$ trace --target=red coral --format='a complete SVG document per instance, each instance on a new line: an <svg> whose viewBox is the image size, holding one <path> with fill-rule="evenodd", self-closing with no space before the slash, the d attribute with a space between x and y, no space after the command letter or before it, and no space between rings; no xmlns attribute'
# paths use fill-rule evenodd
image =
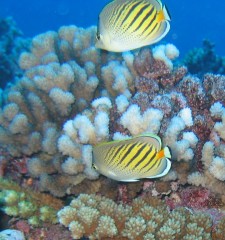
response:
<svg viewBox="0 0 225 240"><path fill-rule="evenodd" d="M20 230L21 231L25 234L28 234L30 231L30 226L29 225L26 221L22 220L18 220L20 221L16 222L16 229Z"/></svg>
<svg viewBox="0 0 225 240"><path fill-rule="evenodd" d="M26 238L26 239L33 240L57 240L61 239L72 240L71 234L68 229L58 224L53 225L49 224L44 224L44 226L39 228L40 227L35 228L30 226L26 221L19 220L17 223L13 223L11 227L15 229L17 229L21 231L25 234Z"/></svg>
<svg viewBox="0 0 225 240"><path fill-rule="evenodd" d="M194 187L189 187L180 189L178 192L173 192L170 196L165 199L167 204L171 210L181 206L183 207L187 207L196 210L214 208L221 206L221 201L212 194L211 191L205 188L199 187Z"/></svg>
<svg viewBox="0 0 225 240"><path fill-rule="evenodd" d="M0 177L3 177L5 175L5 171L7 166L7 162L6 157L5 159L2 155L0 158Z"/></svg>
<svg viewBox="0 0 225 240"><path fill-rule="evenodd" d="M25 157L25 156L21 158L15 158L12 162L11 164L14 169L14 171L15 171L21 174L26 174L28 172L27 165L28 157Z"/></svg>
<svg viewBox="0 0 225 240"><path fill-rule="evenodd" d="M217 101L219 101L223 104L225 104L225 76L223 75L205 74L203 79L203 83L204 87L207 92L207 94L211 99L211 104L212 104Z"/></svg>
<svg viewBox="0 0 225 240"><path fill-rule="evenodd" d="M11 157L7 151L4 151L6 150L0 147L0 177L6 176L5 175L7 171L7 167L9 162L11 163L12 158Z"/></svg>
<svg viewBox="0 0 225 240"><path fill-rule="evenodd" d="M197 188L189 187L184 189L183 189L180 195L184 206L185 206L196 209L206 208L209 204L210 195L210 191L208 189L204 188Z"/></svg>
<svg viewBox="0 0 225 240"><path fill-rule="evenodd" d="M117 198L118 202L122 202L124 204L128 204L129 200L128 195L128 190L126 185L124 184L120 184L118 188L118 196Z"/></svg>
<svg viewBox="0 0 225 240"><path fill-rule="evenodd" d="M134 67L137 72L139 76L144 77L148 79L159 80L163 78L165 79L169 79L170 74L171 70L168 68L164 62L165 61L156 60L153 58L152 51L149 49L141 49L138 54L135 58L134 63ZM168 81L171 82L171 79Z"/></svg>

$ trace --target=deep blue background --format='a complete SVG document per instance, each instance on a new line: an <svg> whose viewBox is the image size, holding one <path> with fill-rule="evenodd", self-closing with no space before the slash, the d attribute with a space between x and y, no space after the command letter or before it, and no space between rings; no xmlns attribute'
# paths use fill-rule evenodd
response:
<svg viewBox="0 0 225 240"><path fill-rule="evenodd" d="M13 16L18 26L23 32L26 37L31 37L37 34L50 30L57 30L60 26L65 25L73 24L84 27L97 24L98 15L104 5L110 1L108 0L39 0L35 1L27 0L0 0L0 17ZM203 38L207 38L216 44L216 52L221 55L225 55L225 0L216 0L164 0L170 12L172 18L170 34L164 39L167 41L175 44L183 54L190 49L194 47L200 47Z"/></svg>

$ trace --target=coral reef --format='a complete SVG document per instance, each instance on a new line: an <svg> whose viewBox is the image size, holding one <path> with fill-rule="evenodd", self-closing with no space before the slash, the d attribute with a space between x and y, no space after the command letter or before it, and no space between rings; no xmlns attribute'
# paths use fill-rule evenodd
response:
<svg viewBox="0 0 225 240"><path fill-rule="evenodd" d="M201 185L207 188L219 193L225 186L224 179L225 181L225 142L224 144L225 138L225 107L219 102L215 102L210 109L211 116L215 119L215 123L211 132L209 141L208 141L203 145L202 156L202 160L204 171L200 172L195 172L188 176L188 181L190 184L194 184L198 186ZM222 95L220 97L224 99Z"/></svg>
<svg viewBox="0 0 225 240"><path fill-rule="evenodd" d="M97 195L80 194L79 197L71 201L70 205L65 207L61 210L58 213L59 222L70 229L73 239L79 239L85 236L91 239L129 239L133 240L144 239L169 239L224 239L220 237L224 234L223 224L225 218L222 218L218 224L215 231L212 230L212 220L209 214L200 212L196 213L192 212L186 208L178 208L170 212L162 202L154 198L147 197L134 199L130 205L123 206L117 204L111 200Z"/></svg>
<svg viewBox="0 0 225 240"><path fill-rule="evenodd" d="M90 154L90 148L84 148L82 153L79 146L74 143L64 141L64 143L69 144L64 146L65 150L70 147L74 147L73 154L71 158L62 163L62 155L57 148L57 141L62 129L62 126L66 119L77 114L84 109L90 106L92 100L96 97L109 94L118 95L118 92L124 93L127 87L132 85L135 77L130 70L132 63L126 53L124 56L111 54L104 52L101 53L93 47L94 43L94 36L96 29L93 27L86 30L73 26L61 28L58 33L54 32L50 32L35 37L32 41L31 53L25 52L20 56L20 67L25 70L24 76L14 85L4 93L4 105L0 115L0 143L5 146L12 156L32 156L32 158L28 163L28 169L30 174L34 177L40 177L40 181L42 189L51 191L52 194L59 196L64 195L70 185L75 185L81 182L86 178L93 179L98 176L95 171L91 169ZM73 158L79 159L84 153L87 163L82 162L78 163ZM105 87L100 81L101 78L105 81ZM99 114L98 118L102 118L103 115ZM99 67L104 64L103 70ZM125 82L127 85L120 87ZM130 95L129 90L125 94Z"/></svg>
<svg viewBox="0 0 225 240"><path fill-rule="evenodd" d="M156 46L152 49L146 48L132 52L119 53L117 54L99 50L94 47L95 27L84 29L74 26L60 27L58 32L51 31L37 36L32 40L31 49L20 56L20 67L25 71L23 77L8 89L3 92L3 101L0 113L0 143L12 156L22 158L29 157L26 162L27 174L33 178L39 179L39 188L43 191L48 191L55 196L61 197L73 193L79 194L82 187L87 186L86 193L96 193L103 189L104 183L109 180L99 179L98 173L92 168L92 147L99 142L122 139L147 132L155 133L161 137L163 145L168 145L172 151L172 170L162 180L160 188L167 189L168 181L177 180L181 184L189 183L206 187L219 194L223 194L224 184L224 118L223 114L225 103L224 76L220 75L207 74L202 78L190 75L186 67L174 64L174 60L178 57L179 52L175 46L170 44ZM137 189L143 187L137 184Z"/></svg>
<svg viewBox="0 0 225 240"><path fill-rule="evenodd" d="M201 76L207 73L221 74L225 74L225 57L221 57L216 54L214 50L215 45L211 42L209 40L205 39L202 44L203 46L200 48L195 48L189 51L184 58L183 62L187 67L190 73L192 74L196 74Z"/></svg>
<svg viewBox="0 0 225 240"><path fill-rule="evenodd" d="M18 185L8 180L0 178L0 202L3 210L7 215L15 217L19 217L23 219L27 219L29 224L34 226L38 226L44 224L42 223L48 222L53 224L57 223L56 213L62 206L62 202L59 200L54 198L49 195L36 192L35 191L22 188Z"/></svg>
<svg viewBox="0 0 225 240"><path fill-rule="evenodd" d="M12 82L17 78L22 76L23 72L21 68L19 67L18 62L19 56L23 51L28 50L29 46L30 40L24 39L22 36L22 32L17 28L15 23L12 18L8 17L9 18L0 18L0 88L5 88L7 84L8 83Z"/></svg>

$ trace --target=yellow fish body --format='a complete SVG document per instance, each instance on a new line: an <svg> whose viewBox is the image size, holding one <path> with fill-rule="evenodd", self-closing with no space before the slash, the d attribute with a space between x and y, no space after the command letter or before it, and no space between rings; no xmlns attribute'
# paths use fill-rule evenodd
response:
<svg viewBox="0 0 225 240"><path fill-rule="evenodd" d="M169 160L171 157L170 151L168 147L161 149L161 140L158 136L151 134L144 134L129 139L104 143L94 146L93 151L93 167L100 173L112 179L119 181L126 181L128 182L137 181L142 178L154 178L161 177L167 174L171 167L171 161Z"/></svg>
<svg viewBox="0 0 225 240"><path fill-rule="evenodd" d="M168 32L170 28L170 17L166 7L160 0L114 0L105 6L101 12L99 16L99 21L97 35L96 47L110 51L117 52L121 52L130 50L138 48L155 43L161 40Z"/></svg>

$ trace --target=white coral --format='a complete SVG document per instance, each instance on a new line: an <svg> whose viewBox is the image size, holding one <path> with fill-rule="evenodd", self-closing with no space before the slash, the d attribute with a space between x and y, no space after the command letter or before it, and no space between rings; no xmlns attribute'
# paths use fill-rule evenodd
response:
<svg viewBox="0 0 225 240"><path fill-rule="evenodd" d="M62 89L55 87L56 88L52 88L49 94L50 98L52 99L58 109L60 114L63 115L67 115L69 111L72 104L75 100L75 98L72 93L71 93L67 91L63 91Z"/></svg>
<svg viewBox="0 0 225 240"><path fill-rule="evenodd" d="M175 45L171 44L166 44L165 47L165 53L168 58L172 60L177 58L179 55L179 51L176 47Z"/></svg>
<svg viewBox="0 0 225 240"><path fill-rule="evenodd" d="M61 166L63 171L68 174L73 175L78 174L78 173L83 171L84 167L80 160L72 158L73 157L70 157L66 159Z"/></svg>
<svg viewBox="0 0 225 240"><path fill-rule="evenodd" d="M161 121L163 118L163 112L160 110L152 108L148 108L143 114L142 127L143 128L144 132L149 132L157 134L159 131L161 125Z"/></svg>
<svg viewBox="0 0 225 240"><path fill-rule="evenodd" d="M116 97L115 101L117 108L117 110L121 113L125 111L129 105L129 102L126 96L124 95L120 95Z"/></svg>
<svg viewBox="0 0 225 240"><path fill-rule="evenodd" d="M206 180L204 175L198 172L195 172L191 174L188 177L187 182L190 184L197 186L201 186L205 187L206 185Z"/></svg>
<svg viewBox="0 0 225 240"><path fill-rule="evenodd" d="M82 148L82 159L85 166L84 172L87 176L90 179L94 179L98 178L99 174L93 169L92 164L92 146L90 145L83 145Z"/></svg>
<svg viewBox="0 0 225 240"><path fill-rule="evenodd" d="M107 139L109 135L109 115L105 112L101 111L97 113L95 117L94 122L96 136L98 141L100 141L104 139Z"/></svg>
<svg viewBox="0 0 225 240"><path fill-rule="evenodd" d="M187 140L190 144L190 145L192 148L196 147L197 143L198 143L198 139L196 135L192 132L184 132L183 135L183 139Z"/></svg>
<svg viewBox="0 0 225 240"><path fill-rule="evenodd" d="M211 164L209 168L209 172L215 177L221 181L224 181L225 179L225 160L222 158L217 156L215 157L214 157Z"/></svg>
<svg viewBox="0 0 225 240"><path fill-rule="evenodd" d="M9 128L10 132L14 134L21 133L26 133L28 131L29 127L28 119L26 115L22 114L16 114L9 126Z"/></svg>
<svg viewBox="0 0 225 240"><path fill-rule="evenodd" d="M216 102L211 106L210 110L211 116L220 117L222 117L223 114L225 114L225 109L221 103L220 102Z"/></svg>
<svg viewBox="0 0 225 240"><path fill-rule="evenodd" d="M206 169L208 169L211 164L214 154L214 144L210 141L209 141L205 143L202 150L202 161Z"/></svg>
<svg viewBox="0 0 225 240"><path fill-rule="evenodd" d="M142 117L140 112L140 108L137 104L133 104L129 106L126 112L124 112L120 119L120 123L131 132L132 135L136 135L141 133L143 131L142 126Z"/></svg>
<svg viewBox="0 0 225 240"><path fill-rule="evenodd" d="M62 135L58 140L58 148L60 152L64 155L65 155L71 156L75 158L80 158L81 156L81 151L79 145L75 143L75 142L71 140L69 136L65 135Z"/></svg>
<svg viewBox="0 0 225 240"><path fill-rule="evenodd" d="M222 122L216 122L216 125L215 123L214 127L216 131L223 140L225 141L225 113L223 113L222 118Z"/></svg>
<svg viewBox="0 0 225 240"><path fill-rule="evenodd" d="M185 108L183 109L179 112L179 114L180 116L185 123L185 125L189 127L193 125L193 122L191 110L190 108Z"/></svg>
<svg viewBox="0 0 225 240"><path fill-rule="evenodd" d="M79 114L74 118L74 122L73 123L76 130L78 131L79 137L80 142L86 144L84 143L95 142L95 138L96 138L95 134L95 130L94 126L88 117L84 115Z"/></svg>
<svg viewBox="0 0 225 240"><path fill-rule="evenodd" d="M171 60L167 57L165 52L166 48L165 45L159 45L155 47L154 47L152 51L153 51L153 55L154 59L158 60L163 61L170 70L174 69L173 68L173 64Z"/></svg>
<svg viewBox="0 0 225 240"><path fill-rule="evenodd" d="M68 120L68 122L67 120L63 126L63 129L64 133L70 137L73 141L76 141L77 137L77 133L76 129L75 129L73 124L73 120Z"/></svg>
<svg viewBox="0 0 225 240"><path fill-rule="evenodd" d="M93 108L97 109L100 105L104 105L108 107L106 108L110 108L108 109L112 108L112 104L110 99L106 97L102 97L100 98L94 99L91 104Z"/></svg>

